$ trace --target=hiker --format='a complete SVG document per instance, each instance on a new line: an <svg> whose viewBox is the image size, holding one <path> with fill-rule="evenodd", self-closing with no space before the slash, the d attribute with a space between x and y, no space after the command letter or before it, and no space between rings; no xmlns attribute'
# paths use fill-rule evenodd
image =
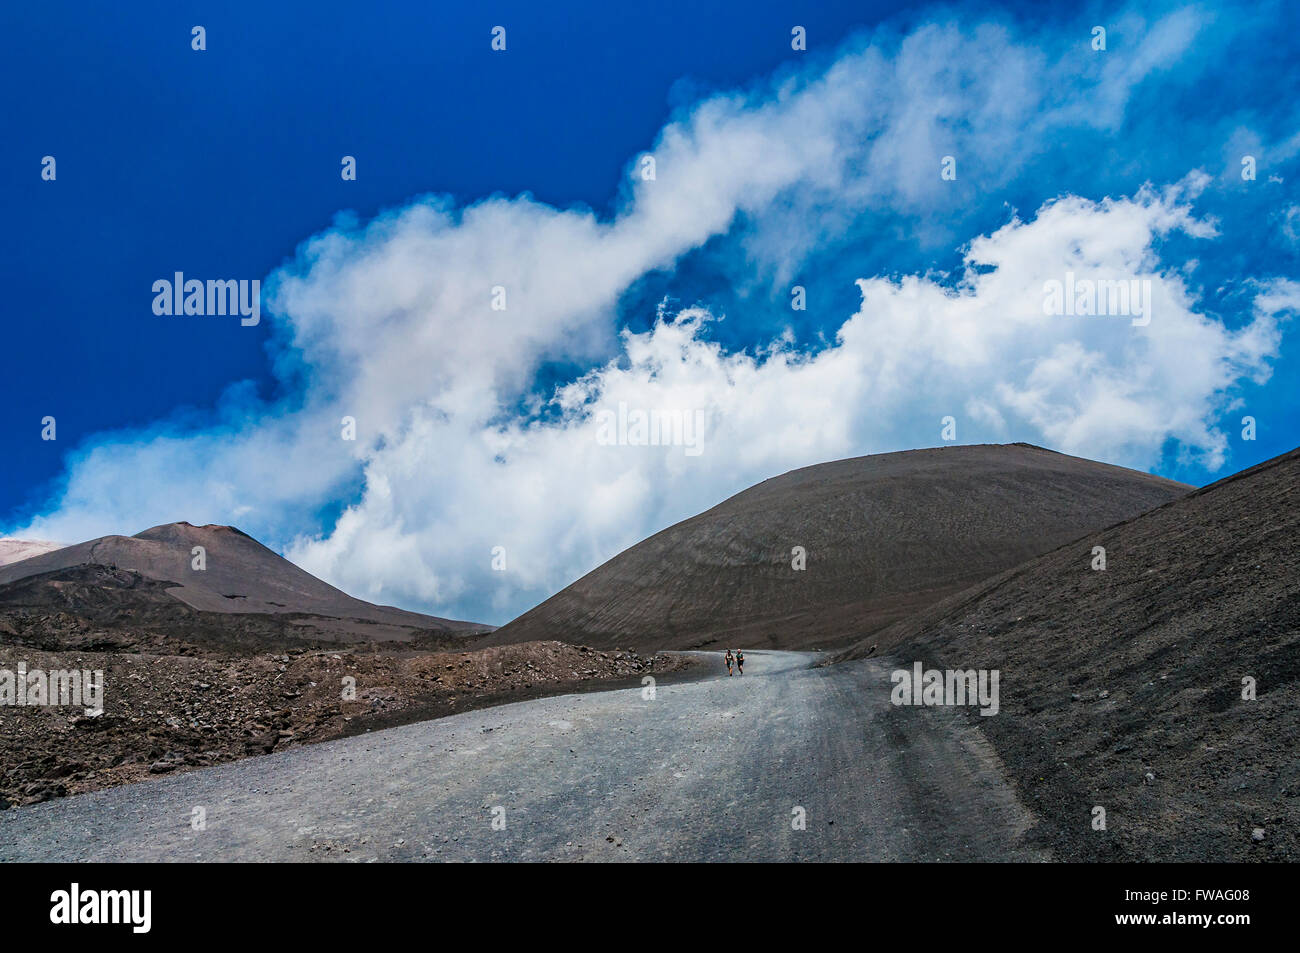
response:
<svg viewBox="0 0 1300 953"><path fill-rule="evenodd" d="M725 656L725 661L729 677L732 676L733 660L733 655L731 650L727 649Z"/></svg>
<svg viewBox="0 0 1300 953"><path fill-rule="evenodd" d="M743 675L743 667L744 657L743 650L737 650L735 658L738 674Z"/></svg>

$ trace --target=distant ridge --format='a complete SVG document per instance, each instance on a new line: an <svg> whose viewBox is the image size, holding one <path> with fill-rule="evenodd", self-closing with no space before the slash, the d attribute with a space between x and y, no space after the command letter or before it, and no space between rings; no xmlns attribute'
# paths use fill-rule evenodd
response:
<svg viewBox="0 0 1300 953"><path fill-rule="evenodd" d="M439 618L356 599L304 571L237 528L221 525L192 526L188 521L155 526L134 536L108 536L43 553L0 567L0 600L4 586L27 578L89 564L136 571L148 579L169 583L168 592L183 603L202 611L224 613L303 614L339 620L334 627L350 639L366 634L380 640L409 638L419 630L469 635L491 631L490 626ZM192 569L192 550L198 545L205 549L206 570Z"/></svg>
<svg viewBox="0 0 1300 953"><path fill-rule="evenodd" d="M844 646L988 577L1100 527L1113 524L1185 495L1193 487L1140 472L1083 459L1025 444L945 447L859 457L798 469L763 482L632 547L484 639L485 645L544 639L649 650L725 646L796 648ZM792 570L793 547L806 550L807 570Z"/></svg>

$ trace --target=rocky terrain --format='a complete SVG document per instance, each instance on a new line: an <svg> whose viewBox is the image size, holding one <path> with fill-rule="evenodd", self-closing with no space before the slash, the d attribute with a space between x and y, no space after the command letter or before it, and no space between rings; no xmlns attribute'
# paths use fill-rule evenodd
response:
<svg viewBox="0 0 1300 953"><path fill-rule="evenodd" d="M189 546L197 536L212 543L218 562L242 551L257 558L248 581L200 576L220 583L216 591L190 581L179 598L174 578L159 578L119 564L78 561L106 555L103 548L49 554L7 567L12 581L0 585L0 697L6 671L14 685L19 670L103 672L104 711L95 717L78 707L0 705L0 809L470 709L547 694L578 691L675 671L685 665L681 659L542 642L470 651L465 638L490 627L446 621L355 601L302 573L242 534L227 528L190 528L159 547L154 533L137 564L161 575L171 563L188 570ZM223 588L264 598L277 579L291 581L302 608L355 612L356 616L323 615L285 603L267 612L207 610L192 604ZM117 537L107 556L131 558L135 537Z"/></svg>
<svg viewBox="0 0 1300 953"><path fill-rule="evenodd" d="M1026 803L1043 819L1035 837L1058 857L1075 860L1300 860L1300 564L1300 454L1299 449L1227 478L1144 515L1085 537L994 578L867 639L841 657L847 659L879 654L906 668L916 659L940 668L1001 670L1001 712L995 717L971 716L997 750ZM1106 831L1091 827L1095 807L1106 809ZM1094 569L1094 547L1105 548L1106 569Z"/></svg>
<svg viewBox="0 0 1300 953"><path fill-rule="evenodd" d="M1199 490L1025 446L960 448L841 461L773 479L638 545L498 632L413 614L333 616L273 604L274 611L215 611L231 594L160 570L55 558L54 565L28 560L0 589L0 671L18 666L104 670L107 710L96 718L69 708L0 708L0 809L535 696L638 685L645 674L685 680L683 655L649 654L661 648L788 643L852 645L803 676L810 659L777 663L770 688L780 710L740 705L750 675L690 696L731 700L710 717L787 725L791 751L824 747L840 734L883 732L871 742L899 762L898 790L913 800L960 768L933 735L950 733L988 769L986 781L1028 810L1004 834L1027 856L1072 860L1300 860L1300 761L1294 756L1300 722L1300 449ZM996 669L1000 674L999 711L909 709L889 705L889 672L917 663L940 669ZM784 782L856 786L878 774L877 756L862 763L838 755L820 763L816 779L784 772ZM790 724L786 709L796 680L809 710L840 721ZM962 845L981 828L977 812L949 819ZM656 707L689 735L705 714ZM309 608L348 606L295 581ZM787 544L807 547L808 569L791 572ZM249 584L231 593L274 604L270 588ZM181 526L168 544L182 550L198 530ZM962 797L946 791L941 806L961 813ZM520 754L502 760L508 777ZM914 856L903 843L888 856Z"/></svg>
<svg viewBox="0 0 1300 953"><path fill-rule="evenodd" d="M643 650L742 647L782 649L842 647L988 577L1081 536L1185 495L1191 487L1146 474L1020 444L950 447L860 457L799 469L759 484L624 551L551 598L482 640L488 645L549 638L598 646L626 645ZM795 546L806 554L806 569L794 569Z"/></svg>
<svg viewBox="0 0 1300 953"><path fill-rule="evenodd" d="M511 701L639 681L646 674L662 675L681 668L680 658L595 650L552 642L527 644L469 652L427 652L376 647L374 651L292 648L283 653L166 655L147 653L72 651L48 652L10 643L0 645L0 670L87 670L104 672L104 712L95 718L69 707L0 707L0 809L144 779L158 775Z"/></svg>

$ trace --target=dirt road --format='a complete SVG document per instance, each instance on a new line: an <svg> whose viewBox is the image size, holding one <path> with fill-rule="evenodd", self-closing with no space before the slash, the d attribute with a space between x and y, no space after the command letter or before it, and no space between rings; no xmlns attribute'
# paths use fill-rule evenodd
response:
<svg viewBox="0 0 1300 953"><path fill-rule="evenodd" d="M1032 820L1008 787L990 749L955 710L891 707L888 664L874 658L816 670L812 653L748 652L745 676L728 678L715 656L719 677L658 687L653 699L636 689L546 698L420 723L0 813L0 860L516 861L1046 860L1022 841Z"/></svg>

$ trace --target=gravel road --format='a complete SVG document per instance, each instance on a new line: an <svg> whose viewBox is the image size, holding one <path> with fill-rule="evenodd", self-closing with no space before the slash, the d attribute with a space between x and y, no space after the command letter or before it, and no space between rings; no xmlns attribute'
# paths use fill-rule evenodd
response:
<svg viewBox="0 0 1300 953"><path fill-rule="evenodd" d="M659 686L652 700L637 688L528 701L310 746L0 813L0 861L412 861L730 861L1047 860L1023 842L1032 818L1010 789L991 749L958 711L890 706L889 664L873 658L817 669L811 653L748 652L746 674ZM201 809L205 827L194 830Z"/></svg>

